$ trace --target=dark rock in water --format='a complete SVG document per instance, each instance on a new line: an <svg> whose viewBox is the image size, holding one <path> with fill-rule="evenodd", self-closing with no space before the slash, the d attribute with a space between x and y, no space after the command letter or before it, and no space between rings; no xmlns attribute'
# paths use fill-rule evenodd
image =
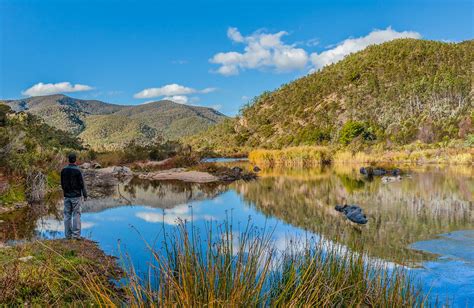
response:
<svg viewBox="0 0 474 308"><path fill-rule="evenodd" d="M243 172L243 169L239 167L234 167L231 169L235 174L239 174Z"/></svg>
<svg viewBox="0 0 474 308"><path fill-rule="evenodd" d="M260 172L261 170L258 166L254 166L253 171L256 172Z"/></svg>
<svg viewBox="0 0 474 308"><path fill-rule="evenodd" d="M402 173L400 169L396 168L392 170L388 170L383 168L377 167L361 167L360 169L360 173L368 177L379 176L389 175L396 176L401 175L401 173Z"/></svg>
<svg viewBox="0 0 474 308"><path fill-rule="evenodd" d="M365 224L369 221L368 220L362 209L358 206L354 205L336 205L335 210L344 213L347 218L351 221L358 224Z"/></svg>
<svg viewBox="0 0 474 308"><path fill-rule="evenodd" d="M401 174L401 170L397 168L394 169L390 171L391 175L396 176L402 175Z"/></svg>
<svg viewBox="0 0 474 308"><path fill-rule="evenodd" d="M230 181L243 180L248 181L256 179L256 174L251 172L245 172L242 168L238 167L234 167L231 169L223 170L217 174L220 180L225 181Z"/></svg>

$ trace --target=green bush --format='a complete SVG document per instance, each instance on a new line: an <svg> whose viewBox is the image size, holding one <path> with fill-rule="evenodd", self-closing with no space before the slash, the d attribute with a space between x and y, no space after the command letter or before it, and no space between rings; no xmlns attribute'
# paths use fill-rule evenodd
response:
<svg viewBox="0 0 474 308"><path fill-rule="evenodd" d="M372 126L365 122L353 121L347 121L343 126L340 131L339 142L344 145L347 145L353 141L356 137L360 137L366 141L372 141L376 140L376 130Z"/></svg>

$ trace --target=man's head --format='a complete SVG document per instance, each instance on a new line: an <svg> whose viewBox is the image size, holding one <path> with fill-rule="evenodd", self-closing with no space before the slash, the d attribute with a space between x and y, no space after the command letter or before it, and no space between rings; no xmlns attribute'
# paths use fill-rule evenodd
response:
<svg viewBox="0 0 474 308"><path fill-rule="evenodd" d="M68 155L68 159L69 163L73 164L76 163L77 157L75 153L69 153Z"/></svg>

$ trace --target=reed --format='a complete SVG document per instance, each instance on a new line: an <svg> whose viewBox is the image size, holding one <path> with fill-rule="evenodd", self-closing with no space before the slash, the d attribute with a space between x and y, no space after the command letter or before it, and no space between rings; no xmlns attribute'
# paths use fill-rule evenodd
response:
<svg viewBox="0 0 474 308"><path fill-rule="evenodd" d="M171 306L176 307L205 307L333 306L417 307L425 305L426 300L419 288L402 268L389 268L381 261L371 261L365 254L352 252L336 244L316 242L311 239L290 241L283 250L277 249L273 240L272 230L253 227L250 223L241 231L234 228L231 223L226 222L216 227L210 226L202 239L192 224L180 223L175 231L165 236L163 246L159 249L149 246L151 258L147 274L137 272L128 258L122 258L124 270L119 289L106 279L110 274L110 266L102 255L102 261L95 262L86 247L79 247L73 254L67 247L67 242L60 242L61 247L38 243L34 246L37 251L32 262L21 265L17 261L0 271L1 300L4 304L67 305L83 305L149 307ZM4 265L10 261L3 259Z"/></svg>
<svg viewBox="0 0 474 308"><path fill-rule="evenodd" d="M328 147L312 146L308 146L292 147L279 150L273 150L259 149L249 152L249 158L250 162L259 166L269 168L284 166L285 167L301 167L316 166L331 162L336 164L340 163L371 164L381 163L392 164L439 164L462 165L474 165L474 148L465 147L457 148L428 148L411 145L390 150L375 149L364 151L351 151L344 149L336 150Z"/></svg>
<svg viewBox="0 0 474 308"><path fill-rule="evenodd" d="M321 165L330 162L330 157L331 157L329 148L316 146L302 146L298 147L291 147L279 150L272 150L260 149L249 152L249 161L260 166L270 167L279 166L310 166Z"/></svg>
<svg viewBox="0 0 474 308"><path fill-rule="evenodd" d="M226 222L223 227L216 232L209 231L206 239L201 239L183 223L179 226L176 233L165 240L165 248L160 252L150 247L153 258L148 275L141 276L129 265L127 275L127 283L124 287L128 305L137 307L172 306L186 307L191 306L209 306L213 307L232 306L258 307L265 306L363 306L394 307L423 306L425 302L424 296L402 268L388 269L384 263L369 261L363 254L353 253L339 246L307 241L293 241L282 251L275 248L271 230L261 231L248 225L242 233L237 232Z"/></svg>

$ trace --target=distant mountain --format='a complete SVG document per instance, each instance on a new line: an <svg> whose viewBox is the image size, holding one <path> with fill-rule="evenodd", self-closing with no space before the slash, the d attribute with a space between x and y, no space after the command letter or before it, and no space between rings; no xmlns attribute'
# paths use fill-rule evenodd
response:
<svg viewBox="0 0 474 308"><path fill-rule="evenodd" d="M135 106L117 105L95 100L84 100L72 98L65 95L51 95L15 100L4 100L3 102L10 106L14 111L24 111L39 116L48 124L52 126L78 136L86 143L96 149L107 148L121 148L133 140L139 143L148 143L158 136L168 139L177 139L184 136L192 135L204 130L226 118L226 116L210 108L185 105L165 100Z"/></svg>
<svg viewBox="0 0 474 308"><path fill-rule="evenodd" d="M374 45L348 56L343 60L285 85L274 91L264 93L242 109L241 114L234 120L229 120L189 139L190 144L203 148L221 148L250 147L279 148L296 145L331 144L345 145L367 143L378 143L400 145L407 144L417 140L427 143L465 138L474 132L473 74L472 67L474 60L474 40L454 43L409 39L399 39L379 45Z"/></svg>

